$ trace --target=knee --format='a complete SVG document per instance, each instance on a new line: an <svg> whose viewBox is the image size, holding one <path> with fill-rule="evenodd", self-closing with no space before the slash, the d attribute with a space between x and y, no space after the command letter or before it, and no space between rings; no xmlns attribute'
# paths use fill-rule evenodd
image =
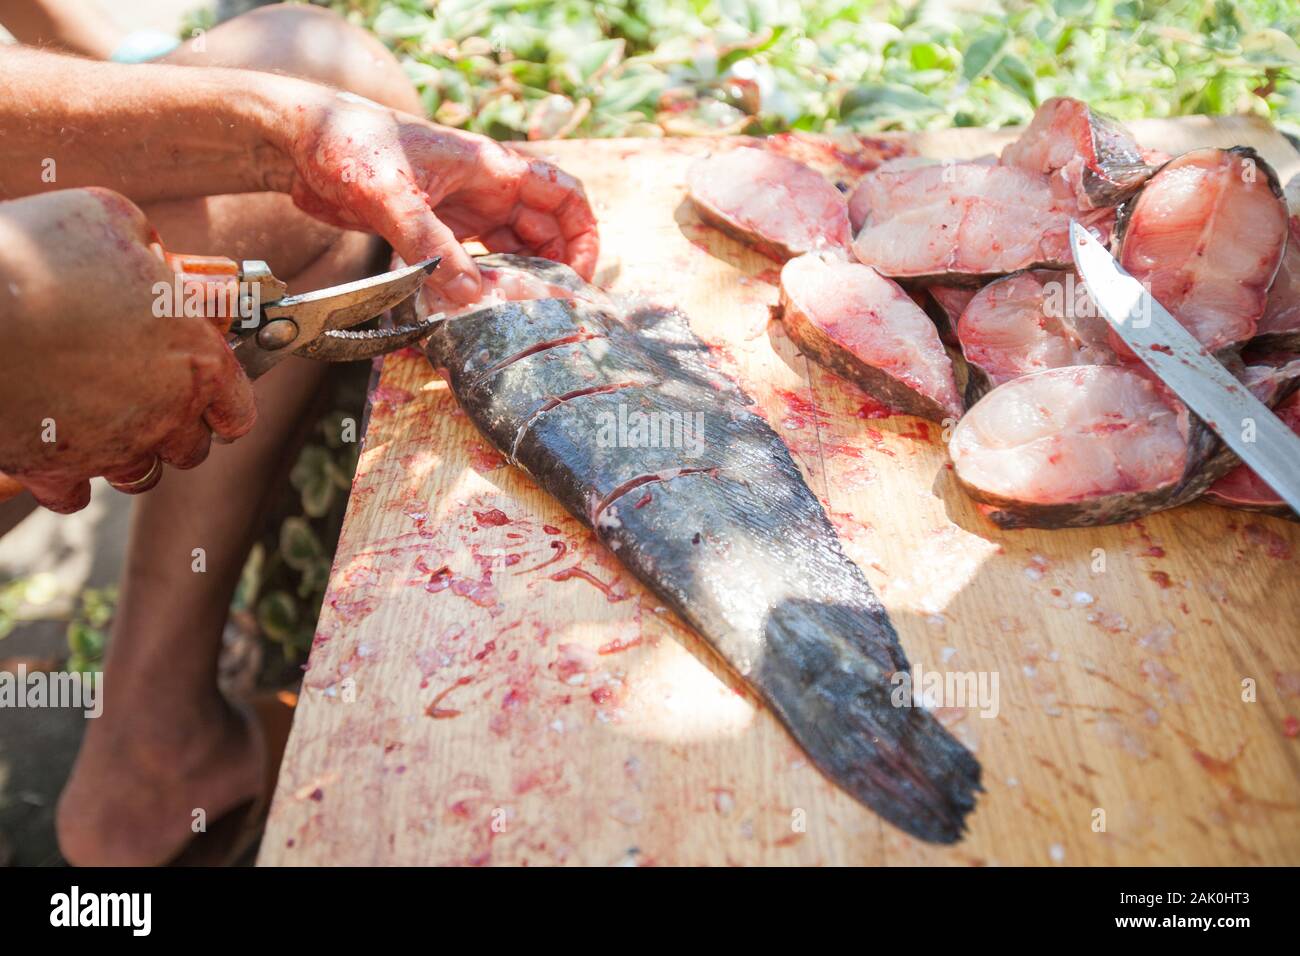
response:
<svg viewBox="0 0 1300 956"><path fill-rule="evenodd" d="M419 97L406 73L391 52L371 34L332 11L314 6L298 4L278 4L252 10L213 29L207 36L208 64L219 58L220 65L283 73L331 85L406 112L422 112Z"/></svg>

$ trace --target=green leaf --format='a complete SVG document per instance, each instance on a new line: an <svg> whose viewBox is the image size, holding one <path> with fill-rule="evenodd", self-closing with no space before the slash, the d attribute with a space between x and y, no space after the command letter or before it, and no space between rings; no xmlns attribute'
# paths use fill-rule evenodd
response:
<svg viewBox="0 0 1300 956"><path fill-rule="evenodd" d="M280 554L291 568L300 571L307 569L313 562L320 560L324 553L318 538L308 522L302 517L293 516L285 519L280 530Z"/></svg>
<svg viewBox="0 0 1300 956"><path fill-rule="evenodd" d="M611 113L626 113L642 107L650 107L655 104L666 83L666 77L658 73L648 73L624 77L607 83L597 102L602 109Z"/></svg>
<svg viewBox="0 0 1300 956"><path fill-rule="evenodd" d="M911 65L919 70L929 70L935 68L947 60L942 48L938 44L926 42L913 45L910 52Z"/></svg>
<svg viewBox="0 0 1300 956"><path fill-rule="evenodd" d="M372 28L382 39L410 39L420 37L433 24L431 18L425 14L410 12L396 6L386 5L374 19Z"/></svg>
<svg viewBox="0 0 1300 956"><path fill-rule="evenodd" d="M587 84L597 74L609 70L621 59L625 41L618 39L610 39L582 46L568 57L568 62L573 69L575 83Z"/></svg>
<svg viewBox="0 0 1300 956"><path fill-rule="evenodd" d="M266 595L258 602L256 615L259 626L268 637L280 643L292 641L298 620L298 611L297 604L291 596L282 591L275 591Z"/></svg>
<svg viewBox="0 0 1300 956"><path fill-rule="evenodd" d="M321 517L328 513L338 487L334 477L333 455L328 449L317 445L307 445L302 450L290 474L290 481L300 494L303 509L309 517Z"/></svg>
<svg viewBox="0 0 1300 956"><path fill-rule="evenodd" d="M1245 59L1257 67L1283 69L1300 67L1300 49L1294 39L1279 30L1270 28L1253 32L1244 37L1241 42L1242 53Z"/></svg>
<svg viewBox="0 0 1300 956"><path fill-rule="evenodd" d="M904 86L885 84L862 84L850 91L841 102L840 108L841 118L853 125L866 126L876 124L886 120L914 117L919 114L934 113L939 107L932 99L913 89Z"/></svg>
<svg viewBox="0 0 1300 956"><path fill-rule="evenodd" d="M994 78L1036 107L1038 103L1035 79L1028 67L1021 59L1011 54L1005 54L999 61L993 71Z"/></svg>
<svg viewBox="0 0 1300 956"><path fill-rule="evenodd" d="M1001 52L1007 41L1008 35L1004 29L996 29L980 34L968 47L963 58L962 73L966 81L971 81L984 74L991 66Z"/></svg>

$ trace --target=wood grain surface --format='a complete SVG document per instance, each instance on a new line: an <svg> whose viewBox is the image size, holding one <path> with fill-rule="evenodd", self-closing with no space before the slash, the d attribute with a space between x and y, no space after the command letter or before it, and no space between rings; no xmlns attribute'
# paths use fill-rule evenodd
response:
<svg viewBox="0 0 1300 956"><path fill-rule="evenodd" d="M385 359L338 552L260 859L261 864L1300 864L1300 581L1300 524L1197 504L1118 528L1000 532L955 487L939 429L908 417L880 417L863 394L803 359L771 316L777 267L701 224L684 200L684 172L692 159L737 140L546 142L530 147L583 179L602 224L601 283L616 292L679 305L789 446L854 558L888 607L914 667L997 679L997 715L951 706L937 713L982 762L985 786L965 840L951 848L925 845L890 827L823 778L756 698L562 509L486 445L421 355L409 351ZM1253 144L1288 178L1300 165L1289 144L1264 124L1246 119L1193 119L1132 124L1143 144L1174 152L1201 145ZM963 158L999 150L1012 133L957 130L859 145L868 157L908 150ZM783 139L775 147L802 155L849 183L863 170L854 155Z"/></svg>

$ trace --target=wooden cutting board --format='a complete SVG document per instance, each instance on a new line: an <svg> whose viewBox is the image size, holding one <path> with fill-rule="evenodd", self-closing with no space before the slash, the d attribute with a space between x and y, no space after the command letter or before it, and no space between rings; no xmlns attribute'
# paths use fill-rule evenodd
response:
<svg viewBox="0 0 1300 956"><path fill-rule="evenodd" d="M613 290L679 304L789 446L854 558L888 607L913 665L998 679L997 716L954 706L938 715L980 758L986 786L963 843L937 848L904 836L824 780L770 714L571 517L481 440L424 360L414 351L387 358L374 393L367 437L260 859L261 864L1300 864L1300 524L1197 504L1122 527L1046 532L999 532L955 487L938 428L908 417L874 418L862 394L803 358L768 314L777 297L775 265L701 224L684 200L684 172L693 158L738 140L544 142L530 147L583 179L602 223L601 282ZM1133 123L1143 143L1175 153L1198 145L1252 144L1288 178L1300 165L1288 143L1266 125L1240 118ZM999 150L1012 133L956 130L861 144L874 156L910 147L927 155L969 157ZM846 181L859 174L850 156L782 142Z"/></svg>

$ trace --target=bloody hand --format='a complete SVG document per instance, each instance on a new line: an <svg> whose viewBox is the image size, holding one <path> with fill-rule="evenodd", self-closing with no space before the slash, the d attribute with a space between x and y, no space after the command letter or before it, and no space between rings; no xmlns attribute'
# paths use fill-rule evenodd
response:
<svg viewBox="0 0 1300 956"><path fill-rule="evenodd" d="M444 296L462 304L478 298L480 283L477 269L459 241L476 238L492 251L542 256L569 264L586 279L592 278L598 252L596 221L579 182L547 162L523 156L484 137L442 127L346 94L332 94L295 111L281 147L291 170L287 184L274 182L278 174L269 174L270 182L290 192L300 209L340 227L369 229L383 236L407 263L441 255L444 261L430 278Z"/></svg>
<svg viewBox="0 0 1300 956"><path fill-rule="evenodd" d="M103 189L69 189L0 204L0 398L4 411L0 429L0 471L21 482L42 505L59 512L77 511L89 501L89 477L101 475L131 493L150 489L160 474L159 460L181 468L192 467L206 458L212 434L229 441L247 432L256 418L252 390L216 322L179 312L175 295L160 295L160 289L174 289L174 275L157 252L156 238L140 210L122 196Z"/></svg>

